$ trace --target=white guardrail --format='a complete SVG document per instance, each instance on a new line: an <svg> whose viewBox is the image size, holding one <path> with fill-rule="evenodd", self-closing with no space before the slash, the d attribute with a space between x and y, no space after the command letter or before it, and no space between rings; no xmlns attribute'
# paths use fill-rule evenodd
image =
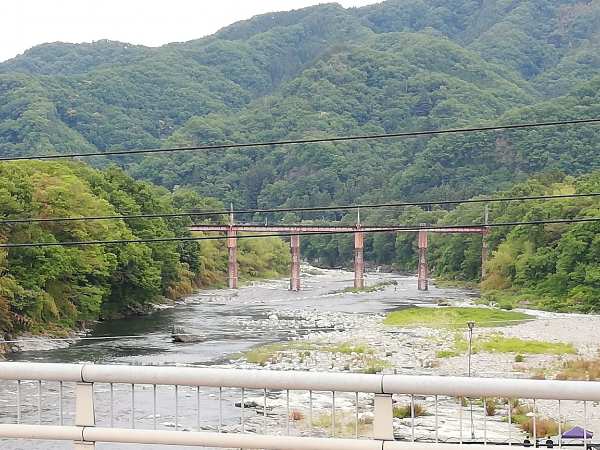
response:
<svg viewBox="0 0 600 450"><path fill-rule="evenodd" d="M0 366L0 391L15 403L0 407L0 439L32 439L73 441L76 449L93 449L96 442L194 446L228 448L287 449L386 449L442 449L466 443L474 450L491 443L520 444L524 437L511 419L511 399L525 399L534 406L529 409L535 436L539 402L552 400L558 408L558 446L562 446L561 427L565 416L561 415L561 402L569 401L583 408L583 427L587 427L587 403L600 401L600 382L364 374L171 367L79 364L49 364L4 362ZM498 403L498 399L506 399L502 420L490 416L485 401ZM488 440L488 428L493 420L494 427L506 427L501 442ZM394 419L394 409L404 397L409 412L404 419ZM416 423L419 419L428 421L430 434L418 436ZM434 411L425 418L416 410L425 404ZM458 425L458 436L449 436L447 429L453 423ZM479 399L477 405L466 403L464 399Z"/></svg>

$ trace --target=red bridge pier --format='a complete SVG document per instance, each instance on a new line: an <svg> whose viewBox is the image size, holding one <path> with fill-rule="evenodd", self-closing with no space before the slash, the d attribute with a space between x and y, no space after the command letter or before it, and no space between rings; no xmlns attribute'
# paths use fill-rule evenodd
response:
<svg viewBox="0 0 600 450"><path fill-rule="evenodd" d="M415 232L414 228L408 227L388 225L382 226L362 226L359 219L356 225L330 225L326 226L312 225L270 225L234 224L232 212L230 218L229 224L204 224L194 225L189 228L191 232L218 232L227 234L229 285L233 290L238 287L237 245L237 233L250 232L261 233L265 232L278 233L291 233L290 251L292 260L290 266L290 291L297 291L301 289L300 276L300 235L314 233L329 233L342 232L354 235L354 288L364 288L364 232L381 232L388 231L393 233L404 232ZM428 265L427 261L428 233L445 234L482 234L482 252L481 256L482 272L482 279L486 278L486 261L489 253L488 240L490 229L487 220L488 213L486 208L485 222L483 226L428 228L427 224L421 224L418 233L418 249L419 253L418 274L418 290L428 291Z"/></svg>
<svg viewBox="0 0 600 450"><path fill-rule="evenodd" d="M356 231L354 235L354 288L364 288L364 231Z"/></svg>
<svg viewBox="0 0 600 450"><path fill-rule="evenodd" d="M418 231L418 249L419 253L418 270L418 290L423 291L428 291L428 276L427 255L428 239L427 230L423 229ZM421 226L425 226L425 224L421 224Z"/></svg>
<svg viewBox="0 0 600 450"><path fill-rule="evenodd" d="M300 291L300 235L292 235L290 242L291 259L290 278L290 291Z"/></svg>
<svg viewBox="0 0 600 450"><path fill-rule="evenodd" d="M234 229L230 228L227 232L228 263L228 285L230 289L237 289L238 285L238 275L237 252L237 243L236 232Z"/></svg>
<svg viewBox="0 0 600 450"><path fill-rule="evenodd" d="M481 275L480 280L483 281L487 275L486 270L486 266L489 255L489 249L488 238L490 231L490 227L485 226L481 232L482 238L482 243L481 266ZM489 218L489 206L486 204L484 214L484 222L487 226Z"/></svg>

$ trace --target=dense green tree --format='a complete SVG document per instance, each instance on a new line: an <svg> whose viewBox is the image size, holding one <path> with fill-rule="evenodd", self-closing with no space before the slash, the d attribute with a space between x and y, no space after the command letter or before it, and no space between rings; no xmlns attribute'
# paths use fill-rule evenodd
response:
<svg viewBox="0 0 600 450"><path fill-rule="evenodd" d="M226 263L226 250L223 242L214 243L215 255L197 241L181 242L140 243L9 248L0 252L0 332L27 329L36 330L55 327L71 328L98 319L143 312L165 297L174 299L190 293L195 287L217 283L225 277ZM184 211L223 210L222 204L216 200L202 197L192 191L181 189L172 194L163 188L132 179L120 169L112 167L104 171L95 170L82 163L64 163L25 162L0 164L0 218L112 216L122 214L145 214ZM162 237L191 236L188 227L192 222L191 217L167 218L18 223L1 225L0 230L1 241L13 243L38 242L42 243L107 240L126 240ZM266 241L240 245L240 270L242 277L276 276L287 271L288 252L283 241L272 239ZM216 265L205 264L206 257L217 258ZM218 215L205 220L223 220Z"/></svg>
<svg viewBox="0 0 600 450"><path fill-rule="evenodd" d="M257 17L231 25L204 39L152 48L107 41L78 45L57 43L42 45L0 65L0 156L10 156L281 140L329 136L392 133L456 127L600 117L599 1L575 0L390 0L365 7L345 9L335 3ZM595 124L427 137L203 151L88 159L100 172L81 164L0 164L0 212L5 217L135 213L220 209L231 203L237 208L285 206L292 207L408 200L458 199L499 192L521 194L598 189L596 176L583 176L600 168L599 130ZM0 328L31 327L48 322L70 325L100 316L139 311L159 296L178 297L199 285L224 283L226 249L222 243L208 241L143 245L20 249L0 254ZM543 307L596 310L599 274L595 224L495 230L489 240L494 254L484 287L492 297L499 289L531 293ZM0 240L14 242L174 236L185 235L190 218L115 221L111 223L24 224L0 229ZM467 281L480 279L480 237L435 235L431 240L431 267L435 275ZM361 212L364 224L481 223L483 208L463 206L455 209L421 208ZM367 260L411 271L417 266L414 233L367 235L365 249ZM583 201L572 203L534 203L493 206L494 220L598 214L593 206ZM284 267L287 251L280 241L249 241L241 246L241 275L273 275L269 265ZM349 265L353 255L350 236L324 236L301 239L305 257L329 266ZM334 220L354 225L357 215L331 211L239 217L248 221L327 223ZM226 217L202 218L222 222ZM148 182L133 181L127 174Z"/></svg>

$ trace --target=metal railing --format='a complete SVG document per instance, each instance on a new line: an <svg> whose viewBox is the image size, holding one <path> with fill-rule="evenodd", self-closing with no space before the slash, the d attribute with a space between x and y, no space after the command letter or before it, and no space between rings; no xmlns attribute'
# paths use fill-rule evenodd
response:
<svg viewBox="0 0 600 450"><path fill-rule="evenodd" d="M563 446L561 425L573 414L564 414L564 402L583 411L583 429L588 427L588 403L600 401L600 383L596 382L366 374L172 367L72 364L0 363L1 391L15 403L0 407L0 438L56 440L75 441L75 448L91 448L95 442L201 446L229 448L296 449L373 449L440 448L469 442L471 448L494 443L521 444L526 436L514 425L511 413L514 399L525 399L532 424L531 435L538 436L539 419L554 405L558 408L558 447ZM499 413L488 408L492 401L502 409ZM585 436L581 443L586 447L589 440Z"/></svg>

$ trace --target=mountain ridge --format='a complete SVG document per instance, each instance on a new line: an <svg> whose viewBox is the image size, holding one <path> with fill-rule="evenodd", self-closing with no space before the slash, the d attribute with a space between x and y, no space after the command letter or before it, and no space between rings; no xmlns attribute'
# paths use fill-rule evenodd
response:
<svg viewBox="0 0 600 450"><path fill-rule="evenodd" d="M215 34L191 41L151 48L104 40L91 44L47 44L33 48L21 56L0 65L0 91L6 93L0 101L0 151L1 155L64 152L75 148L101 150L280 139L328 135L413 131L487 123L504 118L523 118L548 102L565 103L562 118L578 118L593 112L593 108L575 105L568 93L594 85L600 62L596 54L600 24L600 1L558 0L513 1L429 0L390 0L359 8L346 8L330 3L284 12L268 13L224 27ZM131 173L172 188L183 185L241 206L299 204L360 198L474 194L472 177L451 170L438 186L422 186L423 191L412 189L387 168L381 174L392 183L366 182L364 176L346 167L370 160L369 171L388 161L407 174L403 180L420 179L429 172L445 172L444 161L424 164L436 139L386 144L364 143L362 152L346 145L350 159L340 154L333 158L315 154L337 146L305 147L308 159L275 151L271 154L231 152L221 161L219 155L187 155L180 158L111 158ZM503 172L509 182L555 166L530 162L526 153L521 170ZM560 165L561 170L577 173L590 162L587 150L573 153L571 163ZM323 184L324 172L335 187L310 189L301 175L315 180L313 186ZM498 188L498 177L486 172L492 182L474 184L489 191ZM494 145L485 144L482 153L494 158ZM345 185L351 179L358 183L353 195ZM551 139L566 142L561 136L546 132ZM284 187L288 179L304 186ZM315 162L298 169L311 158ZM95 164L107 164L95 158Z"/></svg>

